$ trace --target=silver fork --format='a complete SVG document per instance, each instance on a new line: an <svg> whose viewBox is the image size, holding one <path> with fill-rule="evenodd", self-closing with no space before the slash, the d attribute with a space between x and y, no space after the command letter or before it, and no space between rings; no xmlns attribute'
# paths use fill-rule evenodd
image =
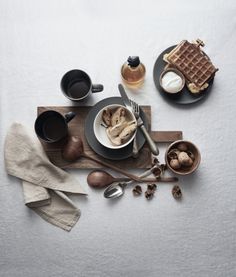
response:
<svg viewBox="0 0 236 277"><path fill-rule="evenodd" d="M158 155L159 153L159 151L154 142L150 136L144 125L143 121L140 116L140 109L138 104L134 101L130 100L130 103L134 114L137 120L138 127L140 128L143 134L146 139L151 151L154 155ZM135 147L135 142L134 140L133 152L134 154L134 148L138 149L137 146L137 142Z"/></svg>

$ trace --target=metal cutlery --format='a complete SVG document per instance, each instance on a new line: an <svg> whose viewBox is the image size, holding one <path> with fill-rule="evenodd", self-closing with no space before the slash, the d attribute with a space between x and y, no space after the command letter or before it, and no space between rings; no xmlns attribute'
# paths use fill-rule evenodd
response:
<svg viewBox="0 0 236 277"><path fill-rule="evenodd" d="M139 127L143 134L149 146L151 151L154 155L158 155L159 153L159 151L155 144L155 143L150 136L144 125L144 123L141 117L140 116L140 110L139 105L135 102L129 99L124 89L123 85L119 84L118 86L122 100L126 107L128 109L134 114L137 120L138 127ZM138 150L137 143L135 146L135 140L134 142L134 146L133 153L135 153L135 150L137 155L137 148ZM135 148L136 146L136 150Z"/></svg>

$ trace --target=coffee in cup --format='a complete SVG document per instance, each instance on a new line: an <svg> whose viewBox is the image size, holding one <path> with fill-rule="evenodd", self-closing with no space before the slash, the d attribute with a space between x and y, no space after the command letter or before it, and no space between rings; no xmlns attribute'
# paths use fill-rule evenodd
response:
<svg viewBox="0 0 236 277"><path fill-rule="evenodd" d="M73 101L79 101L83 100L88 97L91 93L94 93L99 92L103 90L103 85L99 84L92 84L92 82L88 74L81 70L75 69L68 72L62 77L61 84L61 89L64 95L68 98Z"/></svg>

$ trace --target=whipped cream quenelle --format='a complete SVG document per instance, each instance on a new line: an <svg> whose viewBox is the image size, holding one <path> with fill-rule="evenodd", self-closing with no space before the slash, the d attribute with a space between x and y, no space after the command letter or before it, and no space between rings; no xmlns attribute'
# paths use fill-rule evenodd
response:
<svg viewBox="0 0 236 277"><path fill-rule="evenodd" d="M170 93L176 93L180 91L182 89L184 80L183 80L181 76L180 76L176 73L173 71L167 71L163 76L161 80L161 85L165 91L169 92Z"/></svg>

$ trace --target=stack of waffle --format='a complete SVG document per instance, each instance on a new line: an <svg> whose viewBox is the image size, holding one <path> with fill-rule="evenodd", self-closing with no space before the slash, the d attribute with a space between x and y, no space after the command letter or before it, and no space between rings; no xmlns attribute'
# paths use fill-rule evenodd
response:
<svg viewBox="0 0 236 277"><path fill-rule="evenodd" d="M187 85L189 89L192 93L198 93L203 90L207 88L210 80L214 77L215 73L218 69L214 67L214 66L210 60L200 49L200 45L204 45L199 39L196 44L190 43L186 40L184 40L178 45L169 53L164 55L163 59L168 63L168 67L173 67L179 69L185 77Z"/></svg>

